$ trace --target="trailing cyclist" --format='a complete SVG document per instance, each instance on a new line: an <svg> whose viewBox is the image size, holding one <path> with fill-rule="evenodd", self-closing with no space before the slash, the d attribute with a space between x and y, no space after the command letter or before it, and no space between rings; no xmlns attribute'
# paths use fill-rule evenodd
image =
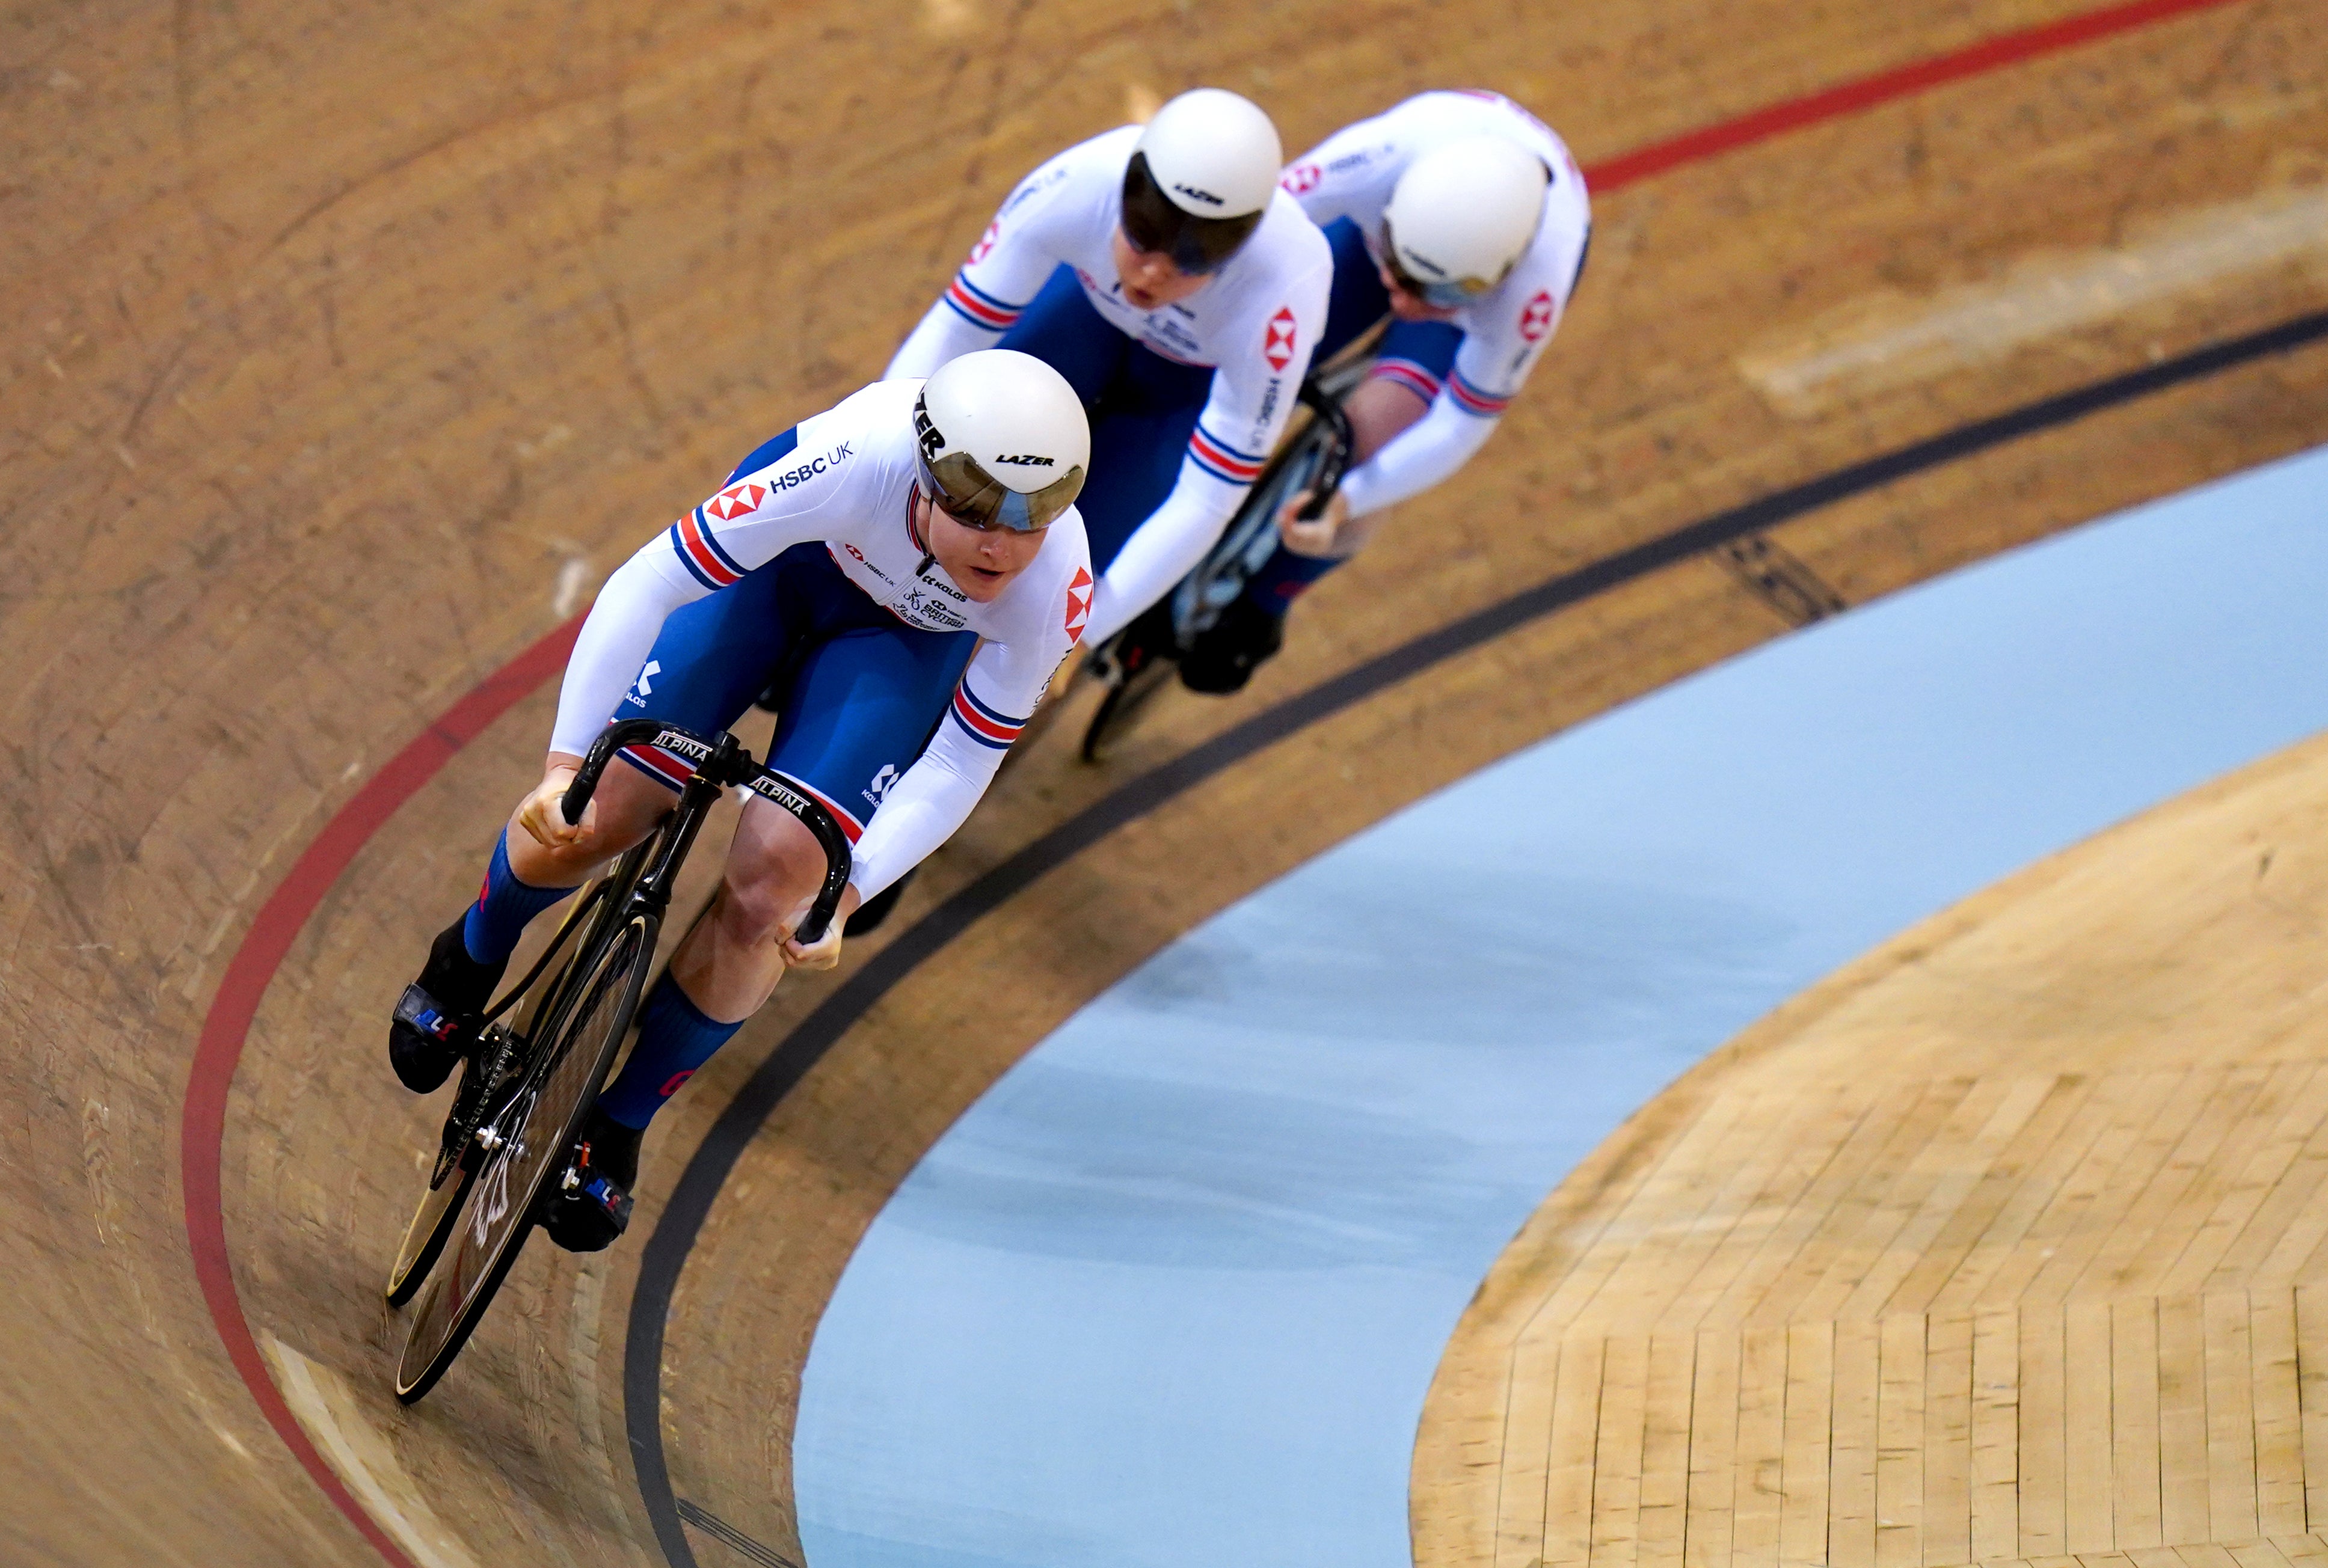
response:
<svg viewBox="0 0 2328 1568"><path fill-rule="evenodd" d="M1372 369L1342 405L1352 428L1351 468L1319 518L1301 520L1306 494L1281 509L1279 549L1181 660L1182 680L1197 690L1235 691L1281 643L1283 619L1294 599L1362 547L1389 509L1449 479L1486 443L1555 331L1583 266L1591 229L1586 183L1563 142L1513 100L1485 91L1428 91L1332 135L1286 170L1281 185L1323 230L1335 256L1331 304L1316 358L1322 366L1389 317Z"/></svg>
<svg viewBox="0 0 2328 1568"><path fill-rule="evenodd" d="M656 718L704 733L727 729L762 692L775 689L782 711L767 762L831 812L853 844L853 870L839 910L842 919L943 844L969 815L1056 669L1085 633L1094 587L1076 499L1091 463L1091 437L1081 402L1056 372L1025 354L989 350L954 359L930 378L873 384L759 447L716 494L639 550L603 588L569 659L542 781L520 804L494 848L479 898L435 939L427 966L399 1004L390 1040L393 1069L417 1093L436 1089L476 1041L482 1013L527 924L651 831L690 772L683 761L645 744L621 752L578 824L568 826L559 807L594 737L613 719ZM788 966L820 970L838 962L843 919L812 946L792 938L828 869L827 854L798 819L756 798L745 805L716 897L639 1008L637 1041L584 1133L593 1165L625 1199L635 1177L641 1134L656 1110L764 1002ZM615 1238L626 1202L554 1201L544 1225L563 1246L593 1251Z"/></svg>
<svg viewBox="0 0 2328 1568"><path fill-rule="evenodd" d="M1037 356L1063 374L1091 412L1094 479L1079 501L1100 581L1091 616L1090 640L1103 641L1169 591L1216 542L1281 435L1325 320L1333 259L1325 240L1290 194L1280 190L1281 143L1268 116L1246 99L1222 89L1200 89L1171 99L1146 126L1125 126L1070 148L1035 171L1009 195L948 288L901 347L886 372L892 377L925 376L960 353L994 344Z"/></svg>

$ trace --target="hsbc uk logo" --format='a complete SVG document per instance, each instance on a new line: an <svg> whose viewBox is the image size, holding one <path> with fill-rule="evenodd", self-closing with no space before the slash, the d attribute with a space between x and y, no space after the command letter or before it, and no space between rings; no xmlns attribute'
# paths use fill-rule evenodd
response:
<svg viewBox="0 0 2328 1568"><path fill-rule="evenodd" d="M1087 570L1080 566L1066 593L1064 626L1072 644L1079 643L1088 621L1094 589L1094 581Z"/></svg>
<svg viewBox="0 0 2328 1568"><path fill-rule="evenodd" d="M1293 359L1296 341L1296 321L1289 307L1281 307L1265 324L1263 356L1273 370L1283 373Z"/></svg>
<svg viewBox="0 0 2328 1568"><path fill-rule="evenodd" d="M1316 188L1322 179L1322 171L1315 163L1304 163L1294 166L1287 172L1281 182L1283 189L1292 195L1300 196Z"/></svg>
<svg viewBox="0 0 2328 1568"><path fill-rule="evenodd" d="M1524 306L1519 319L1518 332L1524 340L1532 343L1542 340L1551 330L1556 315L1556 306L1548 290L1539 290Z"/></svg>

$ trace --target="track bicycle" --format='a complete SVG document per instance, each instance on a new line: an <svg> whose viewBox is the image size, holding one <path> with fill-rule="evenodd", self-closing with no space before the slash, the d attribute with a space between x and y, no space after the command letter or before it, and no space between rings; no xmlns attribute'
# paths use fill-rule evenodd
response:
<svg viewBox="0 0 2328 1568"><path fill-rule="evenodd" d="M1166 685L1180 660L1219 620L1280 546L1276 517L1290 498L1309 490L1311 498L1298 515L1307 520L1320 516L1341 481L1351 455L1354 435L1341 400L1360 382L1372 359L1362 355L1348 356L1305 379L1297 395L1309 417L1281 445L1213 548L1165 598L1091 653L1084 667L1106 688L1080 743L1085 763L1103 761L1108 746L1126 733L1138 712Z"/></svg>
<svg viewBox="0 0 2328 1568"><path fill-rule="evenodd" d="M544 955L488 1012L477 1044L466 1059L421 1199L405 1233L385 1289L390 1305L417 1301L394 1380L398 1399L408 1405L425 1396L457 1357L549 1204L562 1200L599 1201L626 1219L629 1198L592 1171L588 1143L577 1141L627 1034L653 964L658 938L680 870L722 791L737 787L789 812L812 833L827 856L827 874L794 939L813 944L828 929L852 865L848 839L829 809L756 760L731 733L705 736L648 718L612 723L597 737L561 803L566 821L577 823L616 751L648 744L691 764L694 771L673 807L577 898Z"/></svg>

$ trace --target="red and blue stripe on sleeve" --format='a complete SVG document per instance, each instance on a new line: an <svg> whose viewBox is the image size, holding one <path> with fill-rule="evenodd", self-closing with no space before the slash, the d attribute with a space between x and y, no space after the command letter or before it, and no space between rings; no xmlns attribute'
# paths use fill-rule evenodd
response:
<svg viewBox="0 0 2328 1568"><path fill-rule="evenodd" d="M1193 432L1189 444L1189 455L1203 471L1225 482L1240 486L1249 486L1260 477L1265 463L1264 458L1244 453L1215 437L1199 424Z"/></svg>
<svg viewBox="0 0 2328 1568"><path fill-rule="evenodd" d="M1450 373L1446 383L1447 389L1457 407L1466 413L1478 417L1490 418L1501 416L1516 394L1494 395L1482 390L1465 378L1459 368Z"/></svg>
<svg viewBox="0 0 2328 1568"><path fill-rule="evenodd" d="M965 680L957 688L951 712L953 720L976 741L990 749L1007 750L1023 729L1026 719L1008 716L981 702L972 694Z"/></svg>
<svg viewBox="0 0 2328 1568"><path fill-rule="evenodd" d="M1009 304L979 289L969 282L963 274L958 272L943 298L945 303L977 326L999 332L1008 330L1018 321L1025 306Z"/></svg>
<svg viewBox="0 0 2328 1568"><path fill-rule="evenodd" d="M746 572L718 544L700 507L681 518L669 531L673 548L690 573L708 589L716 591L739 580Z"/></svg>
<svg viewBox="0 0 2328 1568"><path fill-rule="evenodd" d="M1412 392L1427 404L1436 399L1441 386L1441 378L1427 367L1413 360L1397 358L1385 358L1377 361L1369 372L1369 378L1384 378Z"/></svg>

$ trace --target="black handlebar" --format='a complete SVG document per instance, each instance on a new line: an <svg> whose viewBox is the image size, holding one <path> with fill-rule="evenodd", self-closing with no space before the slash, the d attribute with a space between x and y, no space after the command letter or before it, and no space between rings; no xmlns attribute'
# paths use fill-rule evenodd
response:
<svg viewBox="0 0 2328 1568"><path fill-rule="evenodd" d="M754 759L750 752L724 732L711 739L653 719L624 720L608 725L596 739L561 802L561 813L568 825L578 823L614 754L634 745L650 744L690 763L699 781L716 790L738 785L793 815L816 838L827 859L827 873L810 910L794 932L793 939L807 946L819 941L828 929L848 882L853 861L848 837L828 807Z"/></svg>
<svg viewBox="0 0 2328 1568"><path fill-rule="evenodd" d="M1298 396L1318 419L1326 422L1336 438L1323 446L1317 470L1308 480L1311 499L1297 515L1301 521L1314 520L1321 516L1338 488L1347 468L1355 439L1350 420L1339 399L1326 394L1314 379L1305 379Z"/></svg>

